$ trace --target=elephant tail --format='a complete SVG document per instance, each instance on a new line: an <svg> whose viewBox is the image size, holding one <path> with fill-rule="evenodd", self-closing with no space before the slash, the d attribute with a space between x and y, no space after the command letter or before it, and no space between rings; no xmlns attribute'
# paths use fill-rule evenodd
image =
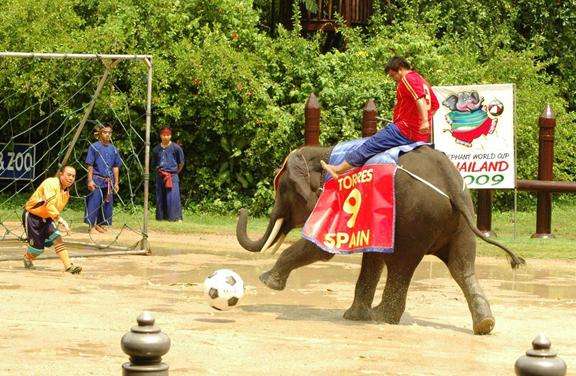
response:
<svg viewBox="0 0 576 376"><path fill-rule="evenodd" d="M520 266L526 264L526 261L521 257L517 255L511 250L497 241L487 237L475 226L470 208L466 203L466 191L463 186L463 190L457 190L454 192L450 192L450 200L453 206L461 213L470 229L480 238L486 242L500 248L506 252L509 258L512 269L516 269Z"/></svg>
<svg viewBox="0 0 576 376"><path fill-rule="evenodd" d="M467 204L467 200L470 200L466 187L462 178L450 160L441 152L436 154L428 154L429 158L435 159L435 164L439 167L438 172L443 175L447 183L447 192L444 192L432 184L421 177L409 171L398 165L398 169L403 171L417 180L428 186L441 195L449 199L453 208L457 209L463 216L467 224L474 234L486 242L500 248L506 252L512 268L516 270L520 266L526 264L525 260L521 257L517 255L507 247L494 240L487 237L479 230L475 227L471 206Z"/></svg>

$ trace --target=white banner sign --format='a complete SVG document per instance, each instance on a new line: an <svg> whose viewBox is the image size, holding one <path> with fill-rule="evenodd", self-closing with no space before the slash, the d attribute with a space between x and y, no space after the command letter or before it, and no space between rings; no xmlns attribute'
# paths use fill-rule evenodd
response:
<svg viewBox="0 0 576 376"><path fill-rule="evenodd" d="M492 85L443 86L432 87L440 103L440 107L434 117L434 141L436 149L444 152L452 161L464 179L469 188L480 189L513 189L515 185L514 110L514 84L496 84Z"/></svg>

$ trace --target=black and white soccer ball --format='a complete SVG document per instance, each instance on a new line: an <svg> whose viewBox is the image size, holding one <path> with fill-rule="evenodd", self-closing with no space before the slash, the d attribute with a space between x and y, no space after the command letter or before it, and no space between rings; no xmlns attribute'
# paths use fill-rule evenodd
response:
<svg viewBox="0 0 576 376"><path fill-rule="evenodd" d="M244 283L241 277L233 271L228 269L219 269L207 277L204 282L204 294L212 308L223 311L237 306L244 293Z"/></svg>

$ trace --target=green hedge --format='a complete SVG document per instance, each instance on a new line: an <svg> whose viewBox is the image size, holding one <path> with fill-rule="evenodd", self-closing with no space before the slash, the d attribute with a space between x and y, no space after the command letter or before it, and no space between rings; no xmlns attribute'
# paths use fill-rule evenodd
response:
<svg viewBox="0 0 576 376"><path fill-rule="evenodd" d="M514 83L517 89L518 178L534 178L537 166L537 137L536 120L546 103L551 103L558 118L555 173L558 180L574 180L576 159L573 153L575 117L561 95L566 88L549 74L551 67L542 48L526 39L520 48L513 18L509 17L500 26L489 13L468 13L464 20L459 9L444 14L445 5L413 7L400 18L391 8L377 14L368 30L341 28L347 49L321 53L324 35L302 38L298 30L288 31L281 28L273 39L260 29L260 14L249 1L213 0L174 1L170 0L8 0L0 4L0 49L44 52L55 51L117 53L145 53L154 55L154 126L170 125L176 129L175 139L183 144L187 158L183 180L185 204L192 209L225 212L247 206L257 213L266 212L272 201L271 184L274 170L290 150L303 144L303 104L310 93L316 93L322 106L321 141L325 144L359 136L362 107L369 98L375 98L381 115L389 119L394 99L394 83L383 73L383 66L393 54L406 55L433 84ZM102 72L99 64L51 62L48 67L38 62L0 61L0 92L3 97L13 96L1 104L0 121L4 121L27 102L42 101L49 105L61 104L89 78ZM107 86L95 110L95 118L113 120L113 109L122 119L142 115L145 95L144 68L135 64L123 64L113 73L117 88ZM510 205L510 194L501 194L498 205ZM508 4L501 3L496 14L509 14ZM399 11L408 9L404 2L391 2ZM13 127L25 127L32 118L13 123ZM83 97L86 101L92 91L92 87L86 89ZM122 111L127 102L131 111Z"/></svg>

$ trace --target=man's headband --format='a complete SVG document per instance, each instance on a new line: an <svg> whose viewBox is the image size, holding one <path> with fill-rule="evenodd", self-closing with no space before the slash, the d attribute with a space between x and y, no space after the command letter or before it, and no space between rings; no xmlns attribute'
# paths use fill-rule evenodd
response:
<svg viewBox="0 0 576 376"><path fill-rule="evenodd" d="M159 132L160 135L166 134L171 135L172 133L172 132L171 128L167 127L163 127L165 128L161 128Z"/></svg>

